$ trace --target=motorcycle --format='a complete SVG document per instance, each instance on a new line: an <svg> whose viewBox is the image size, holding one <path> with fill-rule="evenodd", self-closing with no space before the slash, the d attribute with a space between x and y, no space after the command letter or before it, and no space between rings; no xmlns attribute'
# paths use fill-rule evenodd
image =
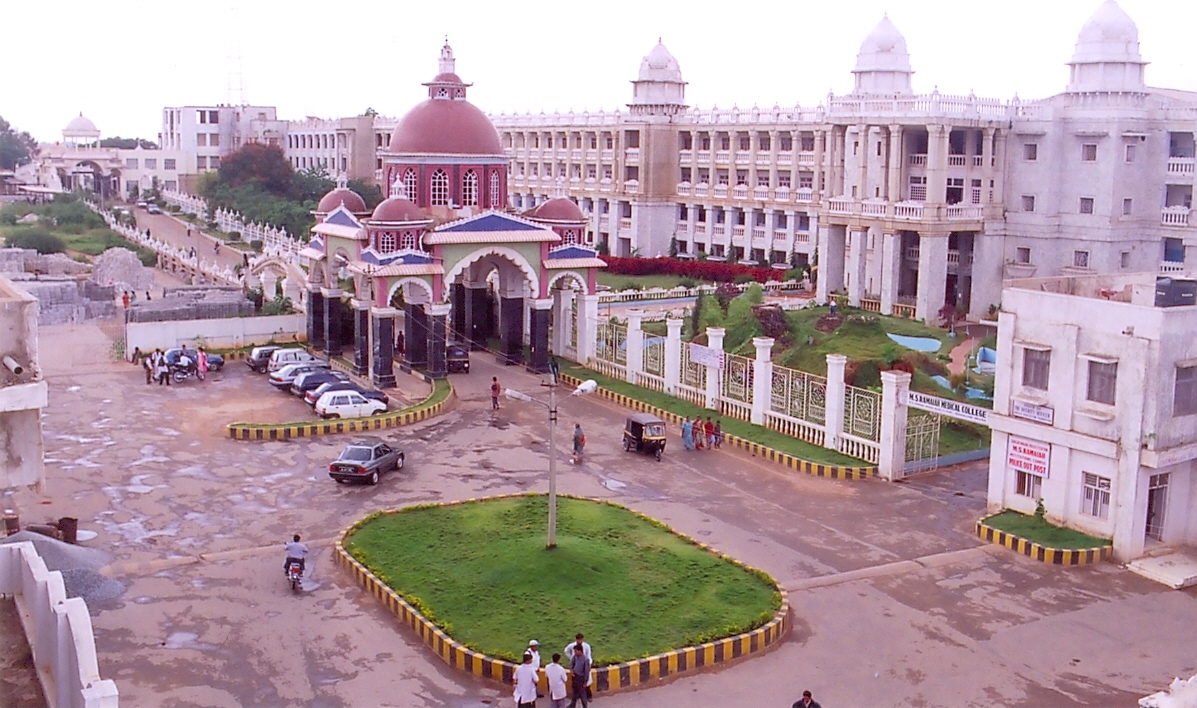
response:
<svg viewBox="0 0 1197 708"><path fill-rule="evenodd" d="M299 592L301 589L303 574L303 569L301 564L297 561L292 560L287 567L287 577L290 583L293 592Z"/></svg>

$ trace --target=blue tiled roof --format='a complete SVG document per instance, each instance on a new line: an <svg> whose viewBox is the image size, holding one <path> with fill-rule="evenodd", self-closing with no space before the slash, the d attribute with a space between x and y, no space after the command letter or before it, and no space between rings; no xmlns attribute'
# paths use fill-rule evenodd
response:
<svg viewBox="0 0 1197 708"><path fill-rule="evenodd" d="M324 252L325 249L322 238L318 236L313 236L307 245L312 248L321 252Z"/></svg>
<svg viewBox="0 0 1197 708"><path fill-rule="evenodd" d="M537 231L544 230L543 227L531 224L497 213L489 213L473 219L439 228L437 232L490 232L513 231Z"/></svg>
<svg viewBox="0 0 1197 708"><path fill-rule="evenodd" d="M350 213L345 210L343 206L340 206L325 218L323 223L327 223L355 228L361 228L361 224Z"/></svg>
<svg viewBox="0 0 1197 708"><path fill-rule="evenodd" d="M575 244L570 244L549 251L549 257L555 259L582 258L592 258L597 256L596 250Z"/></svg>
<svg viewBox="0 0 1197 708"><path fill-rule="evenodd" d="M403 265L432 264L434 259L427 254L411 251L402 252L395 254L380 255L372 250L367 249L361 253L361 261L382 266L398 263Z"/></svg>

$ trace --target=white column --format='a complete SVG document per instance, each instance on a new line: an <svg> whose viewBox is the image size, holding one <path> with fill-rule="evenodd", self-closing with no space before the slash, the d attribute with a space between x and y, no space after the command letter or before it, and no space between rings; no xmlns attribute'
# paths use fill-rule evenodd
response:
<svg viewBox="0 0 1197 708"><path fill-rule="evenodd" d="M849 305L853 307L860 307L862 298L865 293L867 232L863 230L853 230L850 235L849 272L848 285Z"/></svg>
<svg viewBox="0 0 1197 708"><path fill-rule="evenodd" d="M901 146L901 125L889 125L889 134L888 174L887 197L888 201L892 203L901 201L901 179L903 158Z"/></svg>
<svg viewBox="0 0 1197 708"><path fill-rule="evenodd" d="M667 319L666 322L668 330L665 345L665 361L664 365L665 391L671 395L675 394L677 387L681 380L681 348L683 344L681 340L681 333L684 323L683 319Z"/></svg>
<svg viewBox="0 0 1197 708"><path fill-rule="evenodd" d="M638 380L638 375L643 369L643 333L641 326L643 311L636 309L628 311L625 378L630 383L636 384Z"/></svg>
<svg viewBox="0 0 1197 708"><path fill-rule="evenodd" d="M589 365L595 357L598 320L598 306L599 296L595 294L582 295L578 315L577 355L580 363L584 365Z"/></svg>
<svg viewBox="0 0 1197 708"><path fill-rule="evenodd" d="M894 304L897 299L899 282L901 258L901 234L884 233L882 237L882 257L881 268L880 301L881 313L885 315L893 315L894 309Z"/></svg>
<svg viewBox="0 0 1197 708"><path fill-rule="evenodd" d="M919 250L916 319L929 323L935 323L938 319L938 313L943 308L946 290L948 235L931 235L919 234Z"/></svg>
<svg viewBox="0 0 1197 708"><path fill-rule="evenodd" d="M754 337L753 342L756 352L756 358L754 364L753 395L750 421L755 424L764 425L766 412L770 409L773 365L771 359L771 350L775 342L774 338L764 337Z"/></svg>
<svg viewBox="0 0 1197 708"><path fill-rule="evenodd" d="M881 375L882 385L882 396L879 474L887 480L891 481L903 477L906 455L907 406L906 399L912 378L909 373L900 371L882 371Z"/></svg>
<svg viewBox="0 0 1197 708"><path fill-rule="evenodd" d="M574 291L566 289L553 290L552 325L552 339L550 343L551 350L555 356L564 356L568 348L572 332L571 311L572 299Z"/></svg>
<svg viewBox="0 0 1197 708"><path fill-rule="evenodd" d="M824 447L838 450L838 443L843 430L843 421L846 389L844 379L847 357L841 354L828 354L826 358L827 364L827 384L825 408L825 436Z"/></svg>
<svg viewBox="0 0 1197 708"><path fill-rule="evenodd" d="M817 294L816 301L822 303L829 302L829 294L843 288L843 279L845 264L845 235L842 227L827 225L820 227L818 246Z"/></svg>
<svg viewBox="0 0 1197 708"><path fill-rule="evenodd" d="M722 390L723 369L708 367L706 375L706 408L719 411L720 407L719 403ZM719 351L723 351L723 343L725 332L725 328L707 328L706 332L708 340L708 346Z"/></svg>

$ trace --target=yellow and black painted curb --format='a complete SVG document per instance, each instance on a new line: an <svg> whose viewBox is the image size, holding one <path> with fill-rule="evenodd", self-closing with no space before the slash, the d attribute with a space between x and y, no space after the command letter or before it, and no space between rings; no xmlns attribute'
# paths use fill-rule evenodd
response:
<svg viewBox="0 0 1197 708"><path fill-rule="evenodd" d="M226 426L228 437L235 440L268 441L372 431L406 426L432 418L444 412L455 394L450 384L450 391L444 400L429 406L418 404L412 408L366 417L326 421L282 423L277 425L242 423L231 423Z"/></svg>
<svg viewBox="0 0 1197 708"><path fill-rule="evenodd" d="M784 590L766 574L782 597L781 605L769 622L755 630L695 646L687 647L619 664L593 668L593 690L600 692L616 692L639 687L684 673L728 663L764 651L780 642L791 629L788 599ZM335 546L335 563L350 572L358 584L377 599L404 624L415 630L421 640L441 659L452 667L480 677L512 685L516 664L477 652L457 642L427 619L344 548L345 539L362 521L347 529ZM606 504L625 509L639 517L652 521L677 536L747 571L763 573L641 513L607 500L570 495L558 495L562 498L577 499ZM453 506L469 503L539 495L521 493L481 497L442 503L436 506ZM539 680L542 691L547 689L547 683L542 669ZM396 513L401 508L381 513Z"/></svg>
<svg viewBox="0 0 1197 708"><path fill-rule="evenodd" d="M1112 545L1086 549L1064 549L1050 548L984 524L983 520L978 520L975 528L977 535L983 540L1003 546L1043 563L1070 566L1090 564L1108 560L1112 557Z"/></svg>
<svg viewBox="0 0 1197 708"><path fill-rule="evenodd" d="M861 480L878 475L878 469L874 466L848 467L808 461L741 437L724 433L724 443L745 450L751 454L813 476L835 479L846 479ZM599 387L595 393L619 405L638 411L650 413L671 423L680 424L685 417L665 410L622 394ZM568 374L560 374L559 378L568 385L578 386L582 380Z"/></svg>

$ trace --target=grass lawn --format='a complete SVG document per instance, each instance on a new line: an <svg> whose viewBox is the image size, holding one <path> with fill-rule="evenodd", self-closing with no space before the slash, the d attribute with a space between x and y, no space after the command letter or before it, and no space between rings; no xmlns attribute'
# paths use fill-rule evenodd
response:
<svg viewBox="0 0 1197 708"><path fill-rule="evenodd" d="M68 250L90 256L98 256L110 248L119 247L135 252L144 265L151 268L156 262L157 256L152 250L132 243L115 231L106 227L83 230L79 233L73 233L65 229L49 227L42 222L33 227L21 225L0 227L0 235L6 236L17 235L34 230L47 231L62 239Z"/></svg>
<svg viewBox="0 0 1197 708"><path fill-rule="evenodd" d="M684 278L680 276L668 275L647 275L639 276L614 274L600 269L596 276L598 284L607 286L617 291L631 289L646 289L658 287L668 289L676 288Z"/></svg>
<svg viewBox="0 0 1197 708"><path fill-rule="evenodd" d="M868 463L763 427L728 417L721 417L723 432L756 442L804 460L819 463L848 466L860 466ZM682 416L713 415L712 411L668 395L608 377L570 362L561 361L561 372L583 380L594 379L601 387ZM672 444L680 446L680 441L676 440Z"/></svg>
<svg viewBox="0 0 1197 708"><path fill-rule="evenodd" d="M1046 520L1010 510L1006 510L998 514L984 519L983 523L996 529L1001 530L1047 547L1059 549L1086 549L1103 547L1109 545L1111 541L1088 535L1078 531L1049 524Z"/></svg>
<svg viewBox="0 0 1197 708"><path fill-rule="evenodd" d="M538 495L449 506L415 507L369 518L351 532L345 548L458 642L492 656L514 661L532 637L541 641L544 664L581 630L593 646L596 665L608 665L742 632L766 624L780 605L780 595L771 582L703 550L627 510L599 502L558 498L558 548L545 549L547 497Z"/></svg>
<svg viewBox="0 0 1197 708"><path fill-rule="evenodd" d="M819 318L829 313L828 307L809 307L786 312L790 340L796 344L784 351L775 353L774 361L779 364L821 375L826 375L826 354L845 354L851 359L874 359L882 357L883 347L895 347L898 353L912 351L888 339L887 334L893 334L937 339L942 343L938 351L928 354L933 357L942 354L946 355L960 340L949 336L949 332L941 328L929 326L915 320L881 315L856 308L840 307L836 312L846 320L849 316L863 315L876 318L878 322L866 323L846 321L834 331L827 333L817 330L815 326ZM807 344L808 338L813 338L814 344Z"/></svg>
<svg viewBox="0 0 1197 708"><path fill-rule="evenodd" d="M974 425L943 417L941 421L939 453L942 456L982 449L989 449L991 444L991 429L985 426Z"/></svg>

